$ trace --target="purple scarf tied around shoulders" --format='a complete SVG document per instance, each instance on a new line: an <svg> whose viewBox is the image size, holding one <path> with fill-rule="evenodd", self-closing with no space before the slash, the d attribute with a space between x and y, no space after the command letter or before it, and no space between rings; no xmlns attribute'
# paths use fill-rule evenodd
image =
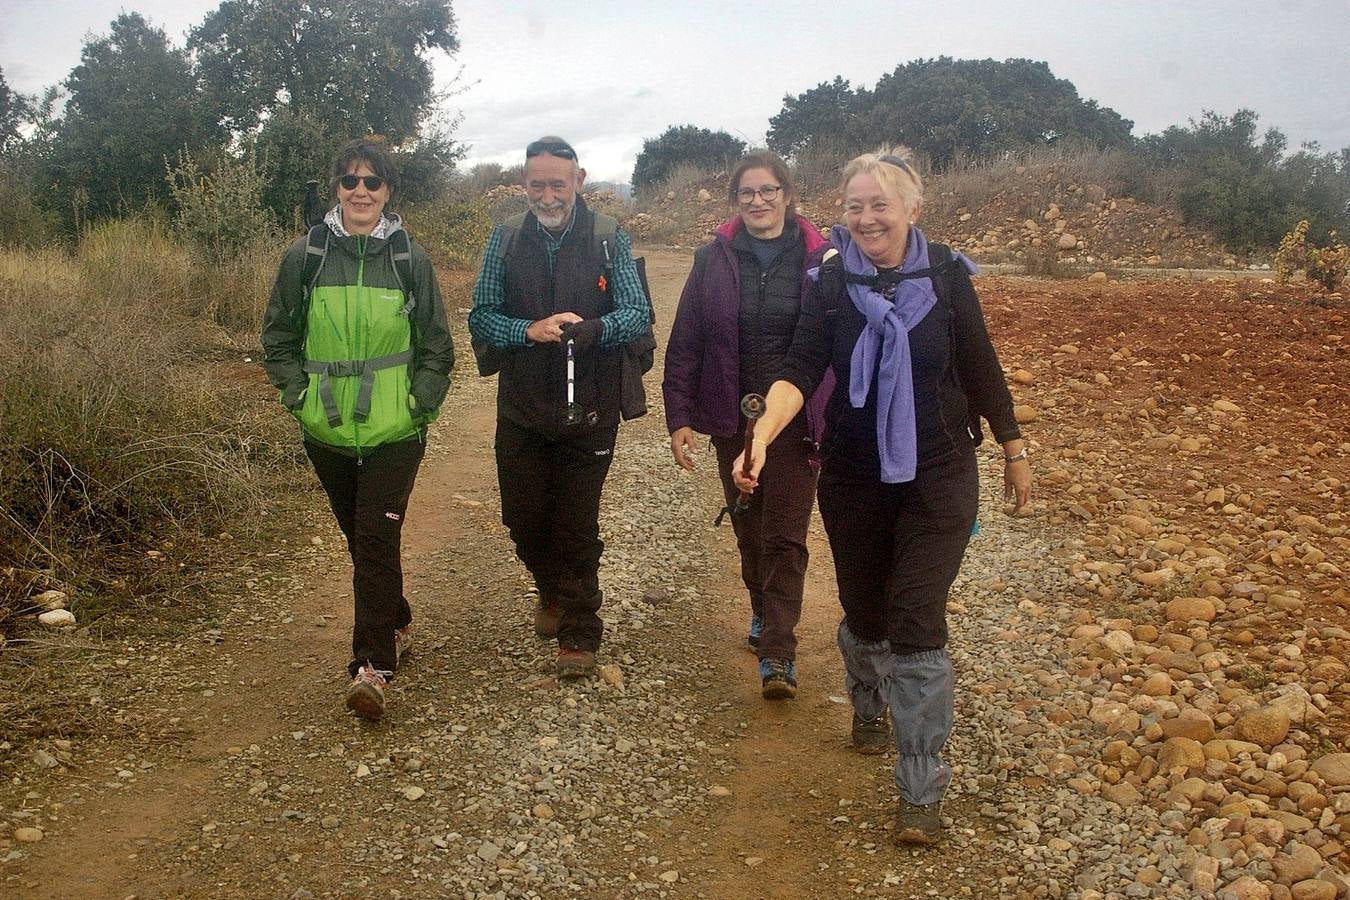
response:
<svg viewBox="0 0 1350 900"><path fill-rule="evenodd" d="M917 444L911 354L907 333L931 311L937 300L931 278L923 277L899 281L893 302L868 284L848 284L850 299L867 322L852 351L849 382L850 403L856 408L864 407L875 375L877 381L878 397L876 431L882 483L902 483L914 480L917 464ZM831 232L831 243L841 252L846 272L874 277L878 270L853 241L845 226L835 225ZM900 272L911 272L929 268L928 241L920 229L911 225L907 250ZM976 267L962 254L953 254L972 274Z"/></svg>

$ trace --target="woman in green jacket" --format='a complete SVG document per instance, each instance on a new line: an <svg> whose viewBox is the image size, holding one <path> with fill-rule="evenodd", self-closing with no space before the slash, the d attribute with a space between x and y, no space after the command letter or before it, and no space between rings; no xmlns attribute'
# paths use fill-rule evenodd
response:
<svg viewBox="0 0 1350 900"><path fill-rule="evenodd" d="M378 720L385 709L384 691L412 637L412 614L403 590L400 550L401 527L425 445L427 425L434 420L448 388L454 349L432 264L424 249L409 239L397 215L384 210L399 181L392 157L383 144L363 138L340 147L333 162L332 181L338 202L321 223L287 249L265 312L262 331L267 377L281 392L281 402L300 422L304 444L348 545L353 564L355 611L347 706L364 719Z"/></svg>

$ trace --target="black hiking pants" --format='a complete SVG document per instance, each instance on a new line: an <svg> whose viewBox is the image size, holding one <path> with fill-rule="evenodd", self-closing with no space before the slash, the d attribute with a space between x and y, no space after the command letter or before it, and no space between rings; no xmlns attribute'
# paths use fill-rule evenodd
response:
<svg viewBox="0 0 1350 900"><path fill-rule="evenodd" d="M821 474L818 491L819 508L832 551L840 599L848 628L860 642L889 641L892 652L902 655L945 648L948 638L946 611L948 593L958 573L978 510L979 494L977 462L973 451L918 472L914 481L898 484L852 478L833 472L827 460Z"/></svg>
<svg viewBox="0 0 1350 900"><path fill-rule="evenodd" d="M517 554L534 578L542 603L557 603L562 609L557 638L560 647L593 651L599 648L604 627L598 614L602 598L597 574L604 545L600 538L598 521L601 493L612 459L618 426L580 429L574 434L548 435L499 419L495 441L503 524L509 529Z"/></svg>
<svg viewBox="0 0 1350 900"><path fill-rule="evenodd" d="M363 663L369 662L375 669L393 673L397 666L393 633L411 622L411 609L404 594L401 564L401 533L408 502L425 448L420 440L407 440L381 446L360 459L305 441L305 448L328 498L339 527L345 536L353 564L354 620L350 673L353 677Z"/></svg>

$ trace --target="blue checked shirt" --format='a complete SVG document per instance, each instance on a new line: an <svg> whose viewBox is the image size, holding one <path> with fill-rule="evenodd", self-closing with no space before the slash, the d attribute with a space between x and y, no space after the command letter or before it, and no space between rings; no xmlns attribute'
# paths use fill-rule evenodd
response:
<svg viewBox="0 0 1350 900"><path fill-rule="evenodd" d="M473 337L503 348L525 346L528 342L525 334L533 320L514 318L507 314L505 293L506 265L500 254L503 226L495 226L485 249L479 274L473 293L473 306L468 319L469 330ZM601 317L603 325L600 346L611 346L624 343L639 336L649 324L649 315L632 253L631 238L620 228L616 231L611 297L615 308ZM574 206L571 223L557 238L536 221L536 226L545 246L550 272L558 251L575 221L576 210Z"/></svg>

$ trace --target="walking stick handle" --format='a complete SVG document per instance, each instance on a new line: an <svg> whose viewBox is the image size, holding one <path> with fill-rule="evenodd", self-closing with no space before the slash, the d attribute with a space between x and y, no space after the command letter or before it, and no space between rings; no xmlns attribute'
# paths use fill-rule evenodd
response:
<svg viewBox="0 0 1350 900"><path fill-rule="evenodd" d="M763 395L751 393L743 397L740 404L740 409L746 420L744 439L744 452L742 458L742 475L748 479L751 475L754 437L754 429L756 421L763 416L766 409L766 401ZM737 509L743 509L750 499L750 495L746 491L741 491L737 501Z"/></svg>

